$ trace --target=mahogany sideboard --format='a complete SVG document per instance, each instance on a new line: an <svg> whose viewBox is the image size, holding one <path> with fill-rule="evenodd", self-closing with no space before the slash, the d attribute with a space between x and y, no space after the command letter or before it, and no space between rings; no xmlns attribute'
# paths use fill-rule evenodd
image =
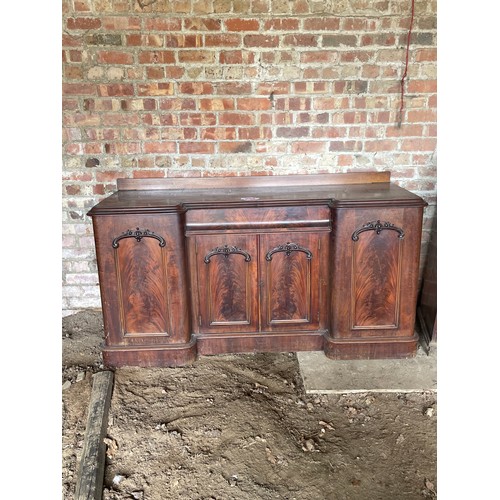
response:
<svg viewBox="0 0 500 500"><path fill-rule="evenodd" d="M416 310L422 219L426 201L390 181L390 172L366 172L362 173L172 179L117 179L117 191L89 210L93 223L105 333L103 356L106 366L175 366L193 362L197 356L224 353L322 350L331 359L410 358L416 354L418 338L414 330Z"/></svg>

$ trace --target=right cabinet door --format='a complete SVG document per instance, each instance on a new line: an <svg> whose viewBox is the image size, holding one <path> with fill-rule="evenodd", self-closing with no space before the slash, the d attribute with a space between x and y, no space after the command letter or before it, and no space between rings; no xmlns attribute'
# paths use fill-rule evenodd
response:
<svg viewBox="0 0 500 500"><path fill-rule="evenodd" d="M290 330L317 330L322 327L324 306L320 305L325 301L326 287L326 275L323 281L320 275L320 270L328 251L328 233L315 233L298 232L292 233L263 234L260 238L260 279L259 283L261 300L261 331Z"/></svg>
<svg viewBox="0 0 500 500"><path fill-rule="evenodd" d="M335 224L334 241L332 287L332 331L334 336L342 338L393 337L410 337L414 335L414 329L418 281L422 212L422 208L407 207L403 208L357 209L337 209Z"/></svg>

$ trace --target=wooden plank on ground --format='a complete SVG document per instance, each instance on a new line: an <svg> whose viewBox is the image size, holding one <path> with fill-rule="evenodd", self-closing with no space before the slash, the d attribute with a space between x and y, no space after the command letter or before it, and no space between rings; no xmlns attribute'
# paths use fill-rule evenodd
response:
<svg viewBox="0 0 500 500"><path fill-rule="evenodd" d="M88 413L83 450L79 468L76 487L75 500L100 500L102 495L105 461L105 446L104 439L107 432L108 416L111 399L113 380L113 371L104 371L93 374L93 384Z"/></svg>

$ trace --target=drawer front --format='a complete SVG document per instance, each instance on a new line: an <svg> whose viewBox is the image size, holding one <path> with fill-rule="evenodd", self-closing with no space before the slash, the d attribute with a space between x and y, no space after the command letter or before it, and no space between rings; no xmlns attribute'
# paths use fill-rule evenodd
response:
<svg viewBox="0 0 500 500"><path fill-rule="evenodd" d="M289 206L285 207L256 207L203 209L189 210L186 215L186 234L191 234L208 231L249 230L277 230L281 229L296 230L312 227L329 231L331 227L330 216L330 208L326 206Z"/></svg>

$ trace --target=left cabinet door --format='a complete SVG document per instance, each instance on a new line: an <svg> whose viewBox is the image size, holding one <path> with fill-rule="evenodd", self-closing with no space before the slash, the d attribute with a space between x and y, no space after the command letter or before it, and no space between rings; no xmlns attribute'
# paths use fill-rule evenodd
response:
<svg viewBox="0 0 500 500"><path fill-rule="evenodd" d="M217 234L215 235L198 235L193 237L191 245L195 263L194 269L195 273L194 288L196 293L193 323L197 325L195 329L200 333L217 333L254 332L259 330L258 317L257 264L258 259L257 246L257 237L253 235L231 234Z"/></svg>
<svg viewBox="0 0 500 500"><path fill-rule="evenodd" d="M141 346L188 342L190 334L186 292L183 284L185 280L185 268L182 232L176 214L154 215L99 216L94 218L94 227L105 328L106 344L113 346Z"/></svg>

